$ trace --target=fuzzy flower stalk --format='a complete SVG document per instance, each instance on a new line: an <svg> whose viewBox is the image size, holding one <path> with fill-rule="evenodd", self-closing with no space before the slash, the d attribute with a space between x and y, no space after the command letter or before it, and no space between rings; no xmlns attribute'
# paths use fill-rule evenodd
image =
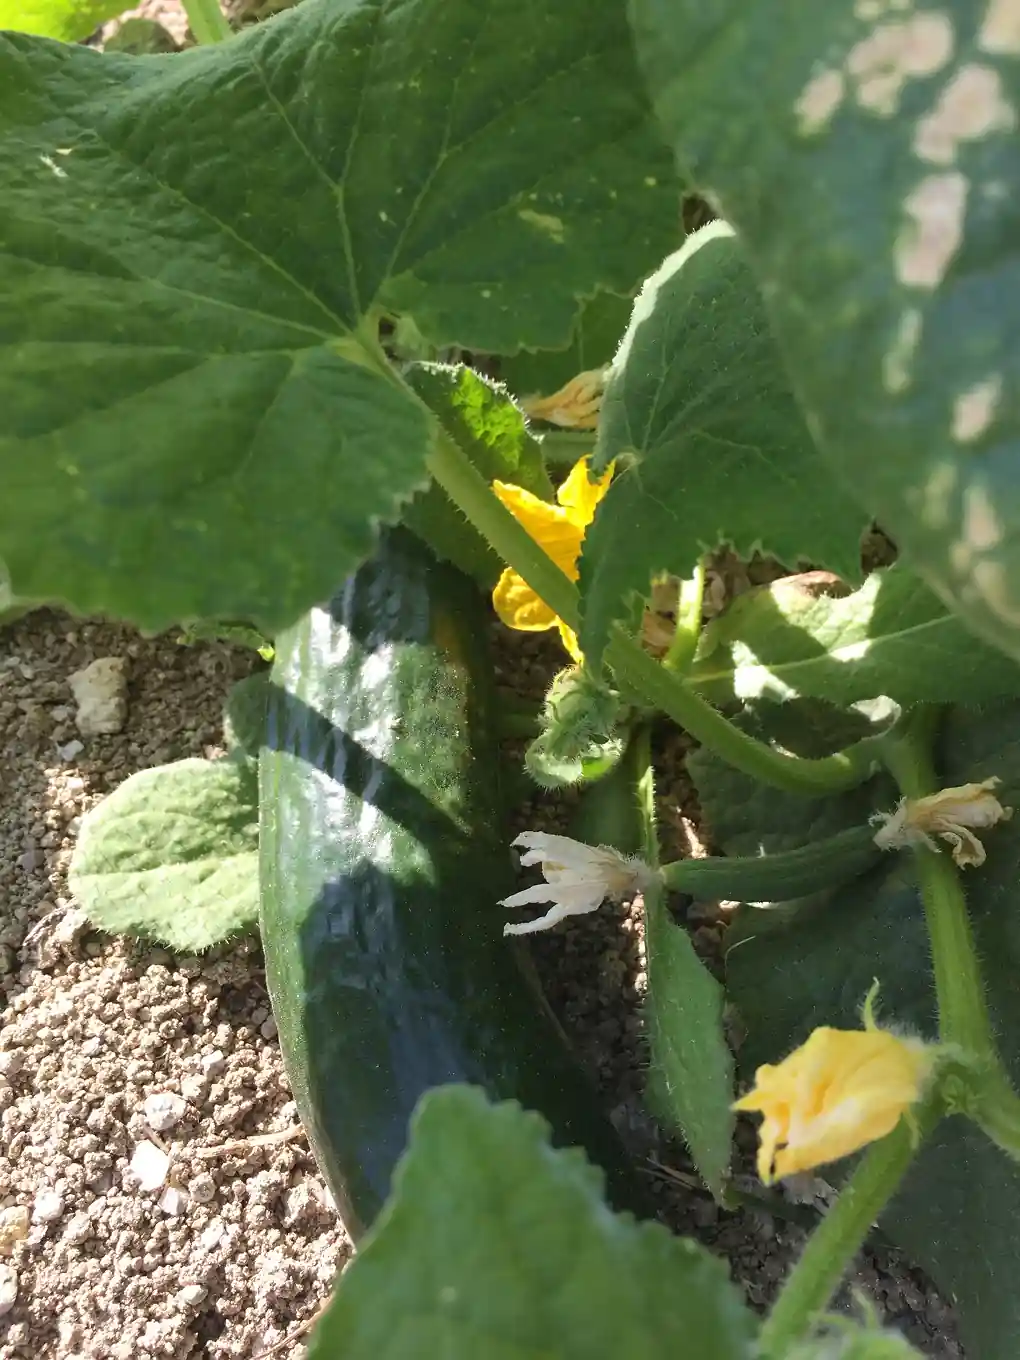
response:
<svg viewBox="0 0 1020 1360"><path fill-rule="evenodd" d="M875 845L884 850L923 845L934 851L938 851L937 837L949 845L954 862L960 867L977 867L985 862L986 854L982 841L974 834L975 830L986 830L1011 817L1013 809L1002 805L993 793L1002 782L997 776L979 782L948 788L918 799L902 798L895 811L876 813L870 820L881 827L874 836Z"/></svg>
<svg viewBox="0 0 1020 1360"><path fill-rule="evenodd" d="M864 1006L864 1030L851 1031L819 1026L805 1042L778 1065L763 1065L756 1070L754 1089L733 1104L735 1110L761 1113L764 1118L759 1130L758 1173L764 1184L839 1160L891 1132L923 1095L937 1060L937 1049L917 1038L897 1034L875 1024L872 1010L873 990Z"/></svg>
<svg viewBox="0 0 1020 1360"><path fill-rule="evenodd" d="M595 911L604 900L622 901L647 888L655 874L641 859L625 857L607 847L593 847L564 836L539 832L522 832L511 844L524 850L520 863L527 867L540 864L546 881L520 891L501 901L500 905L509 908L549 902L553 904L544 915L531 921L504 925L503 935L522 935L548 929L567 917Z"/></svg>

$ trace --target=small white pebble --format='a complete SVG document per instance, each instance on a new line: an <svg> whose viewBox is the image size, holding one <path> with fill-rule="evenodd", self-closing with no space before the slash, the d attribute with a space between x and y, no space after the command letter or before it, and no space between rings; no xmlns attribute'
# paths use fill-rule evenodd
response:
<svg viewBox="0 0 1020 1360"><path fill-rule="evenodd" d="M164 1189L157 1202L162 1211L170 1216L180 1216L186 1208L188 1197L187 1192L175 1186L169 1185Z"/></svg>
<svg viewBox="0 0 1020 1360"><path fill-rule="evenodd" d="M225 1056L221 1050L216 1050L201 1057L201 1065L203 1072L208 1079L215 1079L222 1075L226 1067Z"/></svg>
<svg viewBox="0 0 1020 1360"><path fill-rule="evenodd" d="M64 1201L62 1196L54 1190L43 1190L36 1195L33 1206L33 1220L40 1223L50 1223L60 1218L64 1210Z"/></svg>
<svg viewBox="0 0 1020 1360"><path fill-rule="evenodd" d="M188 1190L192 1198L198 1203L207 1203L214 1199L216 1194L216 1184L212 1176L207 1171L196 1175L189 1181Z"/></svg>
<svg viewBox="0 0 1020 1360"><path fill-rule="evenodd" d="M0 1265L0 1316L4 1316L12 1310L17 1299L18 1287L18 1274L14 1267L9 1265Z"/></svg>
<svg viewBox="0 0 1020 1360"><path fill-rule="evenodd" d="M57 746L57 751L63 761L69 763L76 759L85 749L84 743L78 739L74 739L62 746Z"/></svg>
<svg viewBox="0 0 1020 1360"><path fill-rule="evenodd" d="M0 1255L9 1256L13 1254L16 1244L27 1236L29 1224L29 1211L25 1206L16 1205L0 1210Z"/></svg>
<svg viewBox="0 0 1020 1360"><path fill-rule="evenodd" d="M278 1034L278 1027L274 1017L270 1015L260 1026L260 1033L265 1040L272 1040L276 1038Z"/></svg>
<svg viewBox="0 0 1020 1360"><path fill-rule="evenodd" d="M21 1049L7 1049L0 1052L0 1075L9 1078L16 1075L21 1071L24 1064L24 1055Z"/></svg>
<svg viewBox="0 0 1020 1360"><path fill-rule="evenodd" d="M181 1082L181 1093L184 1099L191 1104L197 1105L202 1103L206 1090L206 1081L204 1077L195 1075L183 1078Z"/></svg>
<svg viewBox="0 0 1020 1360"><path fill-rule="evenodd" d="M164 1133L175 1127L185 1115L187 1106L183 1097L171 1092L161 1092L146 1096L143 1107L146 1120L150 1128L156 1133Z"/></svg>
<svg viewBox="0 0 1020 1360"><path fill-rule="evenodd" d="M67 678L76 702L76 724L81 735L86 737L120 732L124 728L127 711L127 663L124 658L108 656L99 658Z"/></svg>
<svg viewBox="0 0 1020 1360"><path fill-rule="evenodd" d="M87 1214L83 1212L77 1212L69 1219L64 1234L64 1240L73 1245L80 1244L93 1235L93 1225Z"/></svg>
<svg viewBox="0 0 1020 1360"><path fill-rule="evenodd" d="M165 1182L170 1166L170 1158L164 1151L147 1139L137 1145L132 1156L129 1168L138 1181L140 1190L149 1191L159 1189Z"/></svg>
<svg viewBox="0 0 1020 1360"><path fill-rule="evenodd" d="M204 1301L208 1293L207 1288L197 1283L183 1286L178 1292L177 1298L183 1307L197 1307Z"/></svg>

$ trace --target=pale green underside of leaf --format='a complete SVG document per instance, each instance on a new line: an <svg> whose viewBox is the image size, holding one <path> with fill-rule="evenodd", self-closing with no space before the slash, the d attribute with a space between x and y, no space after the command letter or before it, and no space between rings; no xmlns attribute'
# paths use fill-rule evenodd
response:
<svg viewBox="0 0 1020 1360"><path fill-rule="evenodd" d="M605 395L594 462L600 469L621 458L614 481L585 540L580 569L583 650L595 659L603 649L611 622L624 616L632 593L646 594L653 574L664 571L689 577L700 554L728 542L745 556L760 547L791 566L807 561L853 580L860 576L860 540L866 518L837 486L814 446L795 403L750 269L740 245L725 223L715 222L699 231L649 279L638 299Z"/></svg>
<svg viewBox="0 0 1020 1360"><path fill-rule="evenodd" d="M152 938L183 952L201 951L256 923L258 914L258 782L255 767L243 762L191 758L133 774L84 818L70 868L70 885L92 923L108 932Z"/></svg>
<svg viewBox="0 0 1020 1360"><path fill-rule="evenodd" d="M934 1038L935 1012L927 939L911 861L908 855L894 855L862 878L830 894L766 910L743 907L728 943L726 989L746 1025L747 1037L738 1057L745 1082L759 1063L777 1061L819 1024L854 1027L860 1024L858 1010L874 978L880 979L879 1016ZM1020 1267L1020 1173L980 1131L960 1118L940 1124L880 1225L957 1303L965 1347L982 1360L1011 1360L1020 1350L1020 1299L1013 1285ZM862 821L872 807L889 810L893 791L864 789L822 804L754 786L701 751L691 765L712 832L729 853L746 852L749 842L768 850L781 849ZM983 867L966 871L964 880L996 1032L1014 1081L1020 1080L1020 923L1015 908L1020 869L1020 829L1014 819L982 834L989 859ZM940 744L937 767L946 786L999 775L1003 804L1020 807L1020 706L1013 702L974 713L954 710ZM844 1163L820 1170L825 1178L839 1183L850 1168Z"/></svg>
<svg viewBox="0 0 1020 1360"><path fill-rule="evenodd" d="M124 0L0 0L0 32L5 30L41 36L68 42L77 42L87 37L107 20L115 17L124 10Z"/></svg>
<svg viewBox="0 0 1020 1360"><path fill-rule="evenodd" d="M740 0L631 0L637 46L665 132L696 183L710 193L745 241L807 419L834 474L882 524L935 591L953 604L972 627L1020 657L1020 229L1020 52L1015 5L1008 0L948 0L928 8L778 0L752 6Z"/></svg>
<svg viewBox="0 0 1020 1360"><path fill-rule="evenodd" d="M808 695L846 706L883 694L903 705L925 702L974 704L1020 691L1020 667L1002 652L975 639L965 625L909 570L900 565L873 573L859 590L844 598L817 597L790 579L742 595L705 629L691 676L692 685L711 700L752 699L763 694L779 699Z"/></svg>
<svg viewBox="0 0 1020 1360"><path fill-rule="evenodd" d="M602 288L626 293L675 243L678 187L633 65L622 3L591 7L580 0L419 0L307 0L226 43L159 58L106 55L18 35L0 36L0 288L5 298L5 345L0 358L0 547L18 594L64 599L85 611L107 610L155 628L181 618L248 617L273 630L325 595L370 548L376 522L397 518L402 502L425 482L430 414L388 374L373 337L378 313L408 314L427 343L510 353L522 345L566 345L582 300Z"/></svg>
<svg viewBox="0 0 1020 1360"><path fill-rule="evenodd" d="M420 1360L427 1355L453 1360L621 1360L749 1360L753 1321L728 1277L727 1267L689 1240L677 1239L660 1226L609 1213L601 1196L601 1177L577 1151L552 1151L544 1121L513 1103L492 1106L474 1087L440 1087L422 1098L413 1120L411 1140L383 1215L342 1277L330 1307L312 1339L309 1360Z"/></svg>

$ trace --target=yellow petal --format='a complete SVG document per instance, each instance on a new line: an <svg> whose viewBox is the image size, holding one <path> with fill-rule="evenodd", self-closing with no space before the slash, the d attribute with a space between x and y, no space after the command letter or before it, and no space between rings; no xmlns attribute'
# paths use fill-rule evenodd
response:
<svg viewBox="0 0 1020 1360"><path fill-rule="evenodd" d="M781 1064L761 1066L756 1073L754 1089L734 1104L735 1109L761 1112L764 1117L759 1133L759 1173L765 1182L835 1161L888 1134L921 1095L934 1061L932 1050L918 1040L901 1037L876 1027L857 1032L820 1027Z"/></svg>
<svg viewBox="0 0 1020 1360"><path fill-rule="evenodd" d="M557 618L556 623L564 646L575 662L579 665L583 663L583 655L579 647L576 633L565 624L562 619Z"/></svg>
<svg viewBox="0 0 1020 1360"><path fill-rule="evenodd" d="M579 526L565 508L545 502L523 489L514 485L494 481L492 485L496 495L533 538L571 580L576 580L578 573L577 563L580 553L583 536L583 527Z"/></svg>
<svg viewBox="0 0 1020 1360"><path fill-rule="evenodd" d="M593 483L588 477L589 461L587 457L578 461L557 491L557 501L568 513L572 523L583 529L593 520L597 506L606 493L611 481L615 464L611 464L601 478Z"/></svg>
<svg viewBox="0 0 1020 1360"><path fill-rule="evenodd" d="M502 574L493 592L493 606L499 618L506 625L519 631L543 631L555 626L558 621L552 609L542 601L526 582L515 572L508 568Z"/></svg>

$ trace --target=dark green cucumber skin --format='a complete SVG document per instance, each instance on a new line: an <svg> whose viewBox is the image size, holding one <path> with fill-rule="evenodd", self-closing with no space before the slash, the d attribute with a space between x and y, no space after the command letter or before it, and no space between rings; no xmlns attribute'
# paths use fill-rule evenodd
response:
<svg viewBox="0 0 1020 1360"><path fill-rule="evenodd" d="M371 1225L386 1198L416 1102L428 1088L448 1082L478 1084L494 1099L514 1098L545 1116L559 1145L581 1145L607 1173L607 1189L616 1206L641 1210L641 1195L623 1149L534 980L519 945L501 936L505 913L497 903L513 885L501 800L491 677L486 662L488 617L475 587L451 567L437 562L404 531L389 531L372 559L344 584L327 608L315 608L276 642L264 745L260 755L260 914L268 984L294 1098L316 1157L349 1232L356 1238Z"/></svg>

